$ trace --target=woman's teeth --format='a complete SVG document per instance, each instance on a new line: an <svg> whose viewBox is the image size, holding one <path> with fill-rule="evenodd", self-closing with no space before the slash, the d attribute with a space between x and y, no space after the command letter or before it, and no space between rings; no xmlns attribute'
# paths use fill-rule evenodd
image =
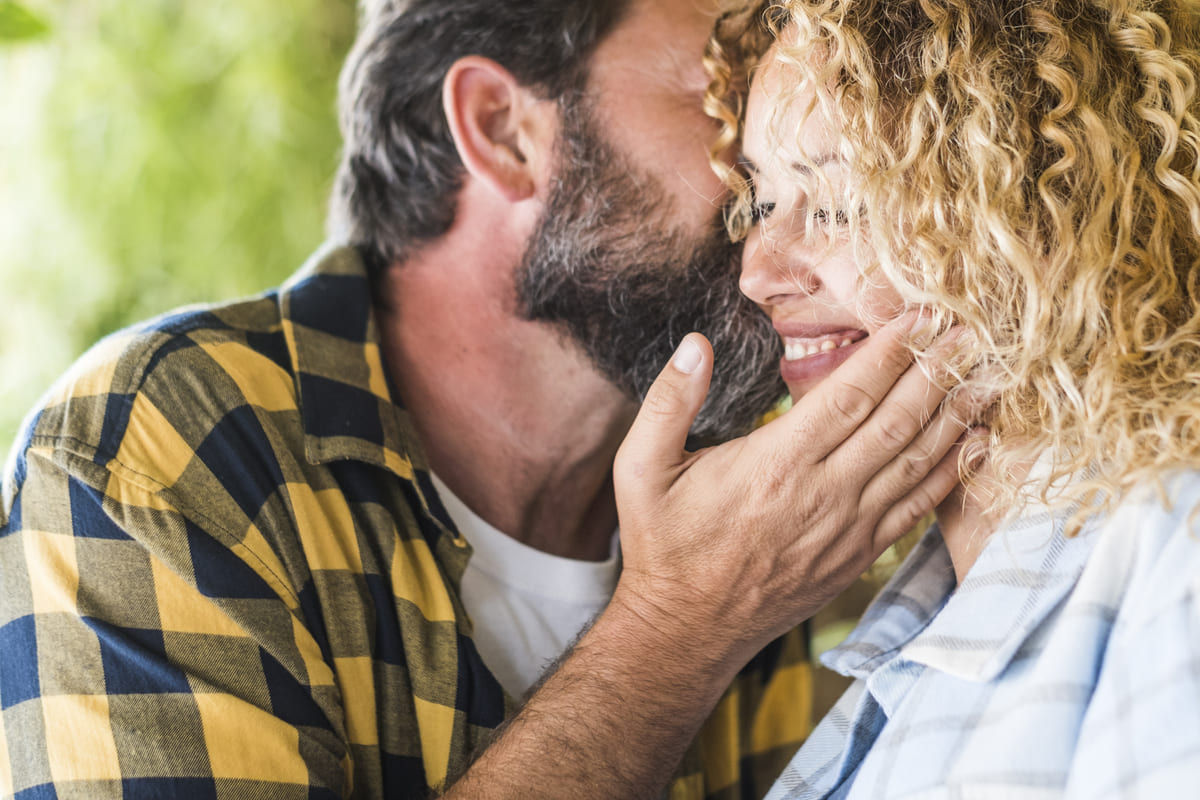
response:
<svg viewBox="0 0 1200 800"><path fill-rule="evenodd" d="M841 339L825 339L819 342L794 340L785 340L785 360L800 360L813 355L830 352L854 343L850 337Z"/></svg>

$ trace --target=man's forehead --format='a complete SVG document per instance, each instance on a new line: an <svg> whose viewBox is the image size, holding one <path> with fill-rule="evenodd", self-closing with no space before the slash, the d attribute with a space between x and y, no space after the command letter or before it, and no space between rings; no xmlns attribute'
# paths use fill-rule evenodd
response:
<svg viewBox="0 0 1200 800"><path fill-rule="evenodd" d="M669 44L671 40L693 36L700 32L706 37L721 12L721 5L729 0L630 0L628 9L622 20L610 35L617 36L652 37L658 39L661 44Z"/></svg>
<svg viewBox="0 0 1200 800"><path fill-rule="evenodd" d="M673 81L685 76L703 81L700 88L708 82L700 60L718 14L718 0L631 0L629 10L622 20L598 46L592 62L593 72L614 68L650 73L669 72Z"/></svg>

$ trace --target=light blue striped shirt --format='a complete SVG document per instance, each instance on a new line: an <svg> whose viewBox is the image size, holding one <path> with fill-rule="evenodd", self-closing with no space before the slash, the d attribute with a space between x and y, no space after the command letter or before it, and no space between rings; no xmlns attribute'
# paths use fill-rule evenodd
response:
<svg viewBox="0 0 1200 800"><path fill-rule="evenodd" d="M1076 538L1062 536L1062 519L1035 508L994 535L956 592L951 560L937 528L930 531L878 597L846 642L826 655L826 665L857 680L809 738L768 795L768 800L811 798L1155 798L1200 797L1200 498L1200 471L1175 475L1169 483L1172 506L1163 506L1151 490L1132 495L1110 517L1090 523Z"/></svg>

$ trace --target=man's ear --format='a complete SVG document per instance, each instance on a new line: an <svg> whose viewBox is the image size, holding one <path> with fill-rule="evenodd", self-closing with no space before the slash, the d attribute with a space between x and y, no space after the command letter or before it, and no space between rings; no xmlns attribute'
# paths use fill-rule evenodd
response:
<svg viewBox="0 0 1200 800"><path fill-rule="evenodd" d="M510 202L517 202L535 195L545 167L550 161L557 132L557 107L552 101L540 100L524 87L503 67L494 61L480 56L468 56L455 61L443 81L443 106L458 153L467 171Z"/></svg>

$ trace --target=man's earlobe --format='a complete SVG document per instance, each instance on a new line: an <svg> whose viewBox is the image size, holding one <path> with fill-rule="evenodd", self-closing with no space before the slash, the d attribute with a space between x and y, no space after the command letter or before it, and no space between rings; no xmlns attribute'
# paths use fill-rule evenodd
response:
<svg viewBox="0 0 1200 800"><path fill-rule="evenodd" d="M538 99L526 89L503 67L494 61L480 56L469 56L458 60L450 67L443 84L443 106L458 153L467 171L510 202L518 202L536 195L543 165L552 149L555 130L547 124L547 101Z"/></svg>

